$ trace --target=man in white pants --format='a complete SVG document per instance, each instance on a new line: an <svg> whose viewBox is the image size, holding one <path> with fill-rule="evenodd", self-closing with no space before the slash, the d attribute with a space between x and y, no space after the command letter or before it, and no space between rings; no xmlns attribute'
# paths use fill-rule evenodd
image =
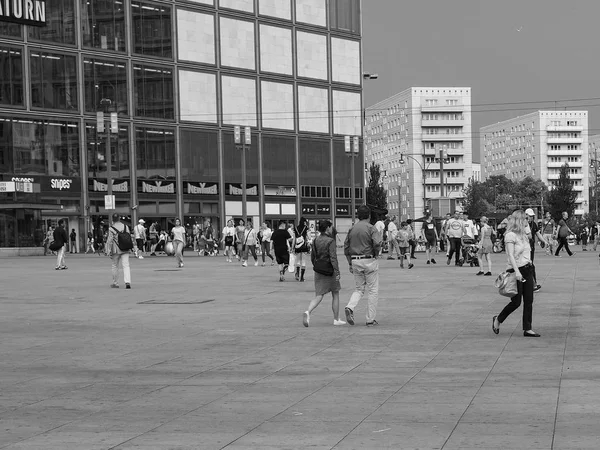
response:
<svg viewBox="0 0 600 450"><path fill-rule="evenodd" d="M388 225L387 233L388 241L388 260L393 260L394 250L396 253L397 259L400 261L401 257L398 243L396 239L398 231L396 220L398 219L394 215Z"/></svg>
<svg viewBox="0 0 600 450"><path fill-rule="evenodd" d="M146 229L144 225L145 221L141 218L138 223L134 228L134 237L136 244L137 250L136 257L140 259L144 259L143 256L143 251L146 239Z"/></svg>
<svg viewBox="0 0 600 450"><path fill-rule="evenodd" d="M117 213L113 213L112 218L113 224L109 229L106 247L106 254L112 259L112 281L111 288L119 288L119 266L123 268L124 280L126 289L131 289L131 278L129 260L129 250L123 251L118 246L117 232L129 231L126 226L120 221L120 217Z"/></svg>

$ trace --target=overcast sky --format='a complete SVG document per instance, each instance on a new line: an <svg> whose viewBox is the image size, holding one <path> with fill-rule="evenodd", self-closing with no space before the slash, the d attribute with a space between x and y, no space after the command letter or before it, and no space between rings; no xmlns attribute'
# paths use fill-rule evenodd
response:
<svg viewBox="0 0 600 450"><path fill-rule="evenodd" d="M599 34L600 0L363 0L363 43L365 72L379 73L379 79L365 81L365 105L369 106L411 86L472 87L474 160L479 161L479 127L540 109L555 109L555 104L561 109L589 110L589 135L600 134L600 45ZM488 105L509 102L534 102L529 104L509 105ZM568 99L586 99L568 103Z"/></svg>

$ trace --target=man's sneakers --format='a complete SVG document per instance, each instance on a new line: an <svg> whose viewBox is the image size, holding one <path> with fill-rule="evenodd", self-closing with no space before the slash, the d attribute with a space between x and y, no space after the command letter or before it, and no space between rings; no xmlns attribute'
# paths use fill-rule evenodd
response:
<svg viewBox="0 0 600 450"><path fill-rule="evenodd" d="M432 258L431 261L432 264L437 264L434 258Z"/></svg>
<svg viewBox="0 0 600 450"><path fill-rule="evenodd" d="M478 273L475 274L478 276L484 275L484 272L480 270Z"/></svg>
<svg viewBox="0 0 600 450"><path fill-rule="evenodd" d="M345 314L347 323L351 325L353 325L355 324L354 319L353 312L350 308L346 307L345 310Z"/></svg>
<svg viewBox="0 0 600 450"><path fill-rule="evenodd" d="M431 264L430 260L427 260L426 264L429 265Z"/></svg>
<svg viewBox="0 0 600 450"><path fill-rule="evenodd" d="M126 289L131 289L131 284L130 283L126 283Z"/></svg>
<svg viewBox="0 0 600 450"><path fill-rule="evenodd" d="M254 265L255 267L258 266L258 260L257 262L256 260ZM264 262L263 265L264 267Z"/></svg>
<svg viewBox="0 0 600 450"><path fill-rule="evenodd" d="M412 269L414 266L415 265L411 263L408 265L408 269Z"/></svg>
<svg viewBox="0 0 600 450"><path fill-rule="evenodd" d="M112 288L114 288L119 289L119 285L115 283L113 283L109 286Z"/></svg>
<svg viewBox="0 0 600 450"><path fill-rule="evenodd" d="M484 276L492 276L492 273L488 271L488 272L485 273Z"/></svg>
<svg viewBox="0 0 600 450"><path fill-rule="evenodd" d="M305 327L309 327L310 315L308 311L305 311L303 314L303 324Z"/></svg>
<svg viewBox="0 0 600 450"><path fill-rule="evenodd" d="M336 326L341 326L346 325L346 322L340 319L334 319L333 325Z"/></svg>
<svg viewBox="0 0 600 450"><path fill-rule="evenodd" d="M537 283L533 290L534 294L536 292L539 292L540 291L542 286L538 284Z"/></svg>
<svg viewBox="0 0 600 450"><path fill-rule="evenodd" d="M366 326L368 327L377 326L379 325L377 321L375 320L371 321L373 322L366 322Z"/></svg>
<svg viewBox="0 0 600 450"><path fill-rule="evenodd" d="M248 263L247 265L247 261L244 261L242 264L243 267L247 267Z"/></svg>

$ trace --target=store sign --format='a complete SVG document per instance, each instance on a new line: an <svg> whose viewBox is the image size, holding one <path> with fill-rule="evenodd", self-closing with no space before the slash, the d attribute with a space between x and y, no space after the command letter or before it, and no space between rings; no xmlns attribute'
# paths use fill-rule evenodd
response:
<svg viewBox="0 0 600 450"><path fill-rule="evenodd" d="M317 214L325 215L329 215L331 211L331 209L330 205L320 204L322 205L316 205L316 208Z"/></svg>
<svg viewBox="0 0 600 450"><path fill-rule="evenodd" d="M296 188L293 186L288 186L268 185L264 185L264 196L285 196L296 197Z"/></svg>
<svg viewBox="0 0 600 450"><path fill-rule="evenodd" d="M0 193L15 192L15 182L10 181L8 182L0 182Z"/></svg>
<svg viewBox="0 0 600 450"><path fill-rule="evenodd" d="M243 192L241 184L237 184L227 183L226 186L226 194L236 196L242 196ZM257 196L258 194L258 185L254 184L246 184L246 195Z"/></svg>
<svg viewBox="0 0 600 450"><path fill-rule="evenodd" d="M108 192L108 185L107 180L89 179L89 190L92 192ZM116 180L112 179L112 192L125 193L130 192L130 184L128 180Z"/></svg>
<svg viewBox="0 0 600 450"><path fill-rule="evenodd" d="M350 214L350 210L349 212L350 205L336 205L336 216L338 215L349 216Z"/></svg>
<svg viewBox="0 0 600 450"><path fill-rule="evenodd" d="M138 180L138 192L145 193L168 194L175 194L175 181L150 181Z"/></svg>
<svg viewBox="0 0 600 450"><path fill-rule="evenodd" d="M190 182L184 182L184 189L186 194L197 195L218 195L218 183Z"/></svg>
<svg viewBox="0 0 600 450"><path fill-rule="evenodd" d="M314 204L306 205L308 204L302 204L302 214L315 214L316 212L316 208Z"/></svg>
<svg viewBox="0 0 600 450"><path fill-rule="evenodd" d="M5 21L42 27L46 25L46 2L42 0L0 0L0 21Z"/></svg>

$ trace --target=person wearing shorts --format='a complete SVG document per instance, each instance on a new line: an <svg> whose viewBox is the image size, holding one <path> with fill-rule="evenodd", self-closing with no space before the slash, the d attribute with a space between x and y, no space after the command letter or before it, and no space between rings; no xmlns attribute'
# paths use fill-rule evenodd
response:
<svg viewBox="0 0 600 450"><path fill-rule="evenodd" d="M289 250L293 242L293 238L286 228L286 221L281 219L278 229L273 232L271 238L275 255L276 261L279 266L279 270L280 276L279 281L285 281L285 274L288 269L289 263Z"/></svg>
<svg viewBox="0 0 600 450"><path fill-rule="evenodd" d="M437 247L438 236L437 231L435 224L431 215L428 215L423 223L421 231L425 241L427 261L426 264L436 264L436 260L432 257L432 253Z"/></svg>

